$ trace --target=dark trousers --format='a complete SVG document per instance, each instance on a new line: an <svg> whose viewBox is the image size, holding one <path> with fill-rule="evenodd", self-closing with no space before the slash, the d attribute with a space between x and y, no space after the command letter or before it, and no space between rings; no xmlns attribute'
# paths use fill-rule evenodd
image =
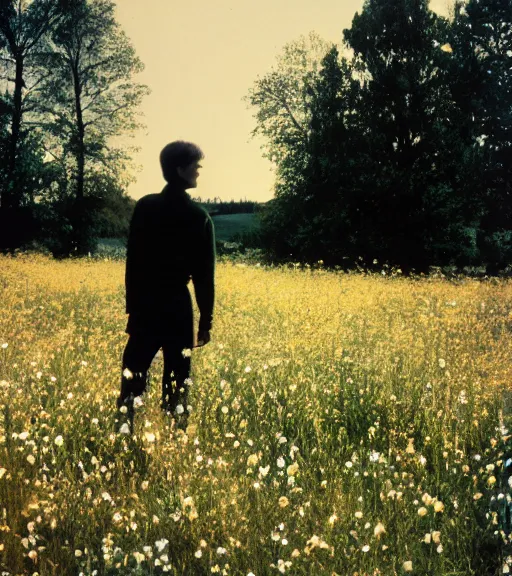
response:
<svg viewBox="0 0 512 576"><path fill-rule="evenodd" d="M149 312L137 314L130 314L126 331L130 336L123 354L122 365L121 391L118 400L118 407L132 403L134 397L142 395L146 391L149 367L160 347L163 352L164 366L162 378L162 408L173 412L179 403L187 412L188 385L185 381L190 377L191 359L189 355L183 354L183 350L190 350L193 345L193 325L192 304L189 290L185 285L184 289L172 295L166 303L158 308L158 312Z"/></svg>

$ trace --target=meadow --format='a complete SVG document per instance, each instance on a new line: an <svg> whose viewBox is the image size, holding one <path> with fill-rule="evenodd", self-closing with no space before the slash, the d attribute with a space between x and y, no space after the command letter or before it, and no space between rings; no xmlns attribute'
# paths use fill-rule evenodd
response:
<svg viewBox="0 0 512 576"><path fill-rule="evenodd" d="M162 360L157 356L151 368L149 391L137 409L134 435L119 433L114 424L122 352L126 341L124 303L124 262L87 259L56 261L46 256L0 257L0 575L64 576L143 575L242 575L385 576L411 574L427 576L483 576L509 573L512 557L503 519L512 493L503 470L511 451L503 400L511 382L512 282L436 277L405 279L397 270L383 274L346 273L307 268L245 265L223 260L217 264L216 304L211 343L192 352L191 418L185 434L158 407Z"/></svg>

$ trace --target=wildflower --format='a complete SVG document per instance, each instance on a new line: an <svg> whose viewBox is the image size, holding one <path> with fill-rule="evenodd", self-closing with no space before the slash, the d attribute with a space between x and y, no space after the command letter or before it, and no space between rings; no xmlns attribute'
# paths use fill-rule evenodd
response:
<svg viewBox="0 0 512 576"><path fill-rule="evenodd" d="M277 460L277 465L279 468L283 468L285 465L285 461L283 457L279 457Z"/></svg>
<svg viewBox="0 0 512 576"><path fill-rule="evenodd" d="M425 542L423 543L430 544L431 540L431 533L427 533L427 535L426 533L423 540Z"/></svg>
<svg viewBox="0 0 512 576"><path fill-rule="evenodd" d="M139 564L144 561L145 561L145 555L139 552L134 552L133 555L137 563L138 564Z"/></svg>
<svg viewBox="0 0 512 576"><path fill-rule="evenodd" d="M448 42L440 47L440 51L441 50L448 53L452 53L453 51L453 50L450 44Z"/></svg>
<svg viewBox="0 0 512 576"><path fill-rule="evenodd" d="M432 539L434 543L439 544L440 544L440 531L433 531L432 534Z"/></svg>
<svg viewBox="0 0 512 576"><path fill-rule="evenodd" d="M439 545L436 550L437 550L437 551L439 554L442 553L443 549L442 544L439 544Z"/></svg>
<svg viewBox="0 0 512 576"><path fill-rule="evenodd" d="M475 501L480 499L483 495L482 493L475 493L473 497L473 498ZM510 482L510 477L509 479L509 484Z"/></svg>
<svg viewBox="0 0 512 576"><path fill-rule="evenodd" d="M149 482L147 481L143 481L141 484L141 486L142 490L146 491L147 490L149 486Z"/></svg>
<svg viewBox="0 0 512 576"><path fill-rule="evenodd" d="M216 551L218 555L223 555L227 553L226 549L222 547L218 547Z"/></svg>
<svg viewBox="0 0 512 576"><path fill-rule="evenodd" d="M2 345L2 349L7 349L8 345L8 343L3 343Z"/></svg>
<svg viewBox="0 0 512 576"><path fill-rule="evenodd" d="M297 462L295 462L287 467L287 472L288 476L295 476L299 469L299 466Z"/></svg>
<svg viewBox="0 0 512 576"><path fill-rule="evenodd" d="M424 507L420 507L418 510L418 514L420 517L425 516L428 512L426 508Z"/></svg>
<svg viewBox="0 0 512 576"><path fill-rule="evenodd" d="M368 545L364 545L361 550L365 553L369 551L370 550L370 546Z"/></svg>
<svg viewBox="0 0 512 576"><path fill-rule="evenodd" d="M409 438L408 443L408 447L407 445L406 452L409 454L414 454L415 452L414 444L414 440L413 438Z"/></svg>
<svg viewBox="0 0 512 576"><path fill-rule="evenodd" d="M380 522L378 522L374 529L374 533L375 537L380 538L380 536L386 532L384 525Z"/></svg>
<svg viewBox="0 0 512 576"><path fill-rule="evenodd" d="M496 479L495 476L490 476L487 481L487 484L490 486L494 485L496 483Z"/></svg>
<svg viewBox="0 0 512 576"><path fill-rule="evenodd" d="M227 406L223 406L221 409L221 411L223 414L227 414L229 412L229 408Z"/></svg>
<svg viewBox="0 0 512 576"><path fill-rule="evenodd" d="M186 348L182 350L182 356L185 358L191 357L192 352L191 349Z"/></svg>
<svg viewBox="0 0 512 576"><path fill-rule="evenodd" d="M120 522L122 519L122 517L120 513L116 512L113 516L113 521L116 522Z"/></svg>
<svg viewBox="0 0 512 576"><path fill-rule="evenodd" d="M283 508L287 506L288 506L289 502L288 498L284 496L280 497L278 502L280 507Z"/></svg>
<svg viewBox="0 0 512 576"><path fill-rule="evenodd" d="M347 461L345 464L345 465L347 468L351 468L353 465L354 464L350 461Z"/></svg>
<svg viewBox="0 0 512 576"><path fill-rule="evenodd" d="M269 465L265 467L259 467L259 472L263 478L264 477L268 474L268 473L270 469L270 465Z"/></svg>
<svg viewBox="0 0 512 576"><path fill-rule="evenodd" d="M438 363L440 368L444 369L446 365L446 361L443 358L439 358Z"/></svg>
<svg viewBox="0 0 512 576"><path fill-rule="evenodd" d="M130 429L128 424L126 423L124 423L121 427L119 431L122 434L128 434L130 433Z"/></svg>
<svg viewBox="0 0 512 576"><path fill-rule="evenodd" d="M184 413L184 408L182 404L178 404L175 409L176 413L177 414L179 415Z"/></svg>
<svg viewBox="0 0 512 576"><path fill-rule="evenodd" d="M155 434L147 432L146 431L145 436L146 440L151 443L155 441L156 437L155 438Z"/></svg>
<svg viewBox="0 0 512 576"><path fill-rule="evenodd" d="M155 545L159 553L163 551L166 546L169 542L166 538L160 540L155 542Z"/></svg>
<svg viewBox="0 0 512 576"><path fill-rule="evenodd" d="M403 568L405 572L413 572L412 561L405 561L403 564Z"/></svg>
<svg viewBox="0 0 512 576"><path fill-rule="evenodd" d="M195 552L195 557L197 558L201 558L202 556L202 551L203 550L199 549Z"/></svg>
<svg viewBox="0 0 512 576"><path fill-rule="evenodd" d="M55 439L54 441L57 446L62 446L64 441L63 442L63 437L60 435L58 435Z"/></svg>
<svg viewBox="0 0 512 576"><path fill-rule="evenodd" d="M434 510L436 513L445 511L444 510L444 505L442 502L438 501L437 500L434 504Z"/></svg>
<svg viewBox="0 0 512 576"><path fill-rule="evenodd" d="M363 513L360 511L356 511L354 515L355 517L359 519L363 517Z"/></svg>
<svg viewBox="0 0 512 576"><path fill-rule="evenodd" d="M259 459L258 455L257 454L253 454L249 456L247 460L247 465L249 466L253 466L257 464Z"/></svg>
<svg viewBox="0 0 512 576"><path fill-rule="evenodd" d="M123 376L128 380L130 380L134 378L133 373L127 368L126 367L123 371Z"/></svg>
<svg viewBox="0 0 512 576"><path fill-rule="evenodd" d="M28 460L29 464L33 465L35 462L35 457L32 455L28 455L27 458L27 462Z"/></svg>

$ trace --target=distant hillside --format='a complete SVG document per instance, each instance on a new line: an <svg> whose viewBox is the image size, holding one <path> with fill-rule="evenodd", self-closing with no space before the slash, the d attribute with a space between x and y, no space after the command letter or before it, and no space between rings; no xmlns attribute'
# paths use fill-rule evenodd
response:
<svg viewBox="0 0 512 576"><path fill-rule="evenodd" d="M216 215L212 214L212 219L214 223L215 229L216 240L227 242L231 241L237 233L246 233L257 228L257 216L253 213L243 213L239 214Z"/></svg>

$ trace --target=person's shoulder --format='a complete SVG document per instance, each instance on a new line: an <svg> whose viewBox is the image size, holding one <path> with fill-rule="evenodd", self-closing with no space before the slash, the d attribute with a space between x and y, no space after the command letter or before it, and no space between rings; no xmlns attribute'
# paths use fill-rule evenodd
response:
<svg viewBox="0 0 512 576"><path fill-rule="evenodd" d="M202 206L195 201L191 199L190 204L191 209L197 217L203 220L211 220L211 218L207 210Z"/></svg>
<svg viewBox="0 0 512 576"><path fill-rule="evenodd" d="M160 202L161 198L161 194L157 193L152 193L141 197L136 203L138 205L150 205L155 204Z"/></svg>
<svg viewBox="0 0 512 576"><path fill-rule="evenodd" d="M143 196L137 200L135 207L138 211L144 210L151 210L152 208L159 207L161 203L161 195L157 193L149 194Z"/></svg>

